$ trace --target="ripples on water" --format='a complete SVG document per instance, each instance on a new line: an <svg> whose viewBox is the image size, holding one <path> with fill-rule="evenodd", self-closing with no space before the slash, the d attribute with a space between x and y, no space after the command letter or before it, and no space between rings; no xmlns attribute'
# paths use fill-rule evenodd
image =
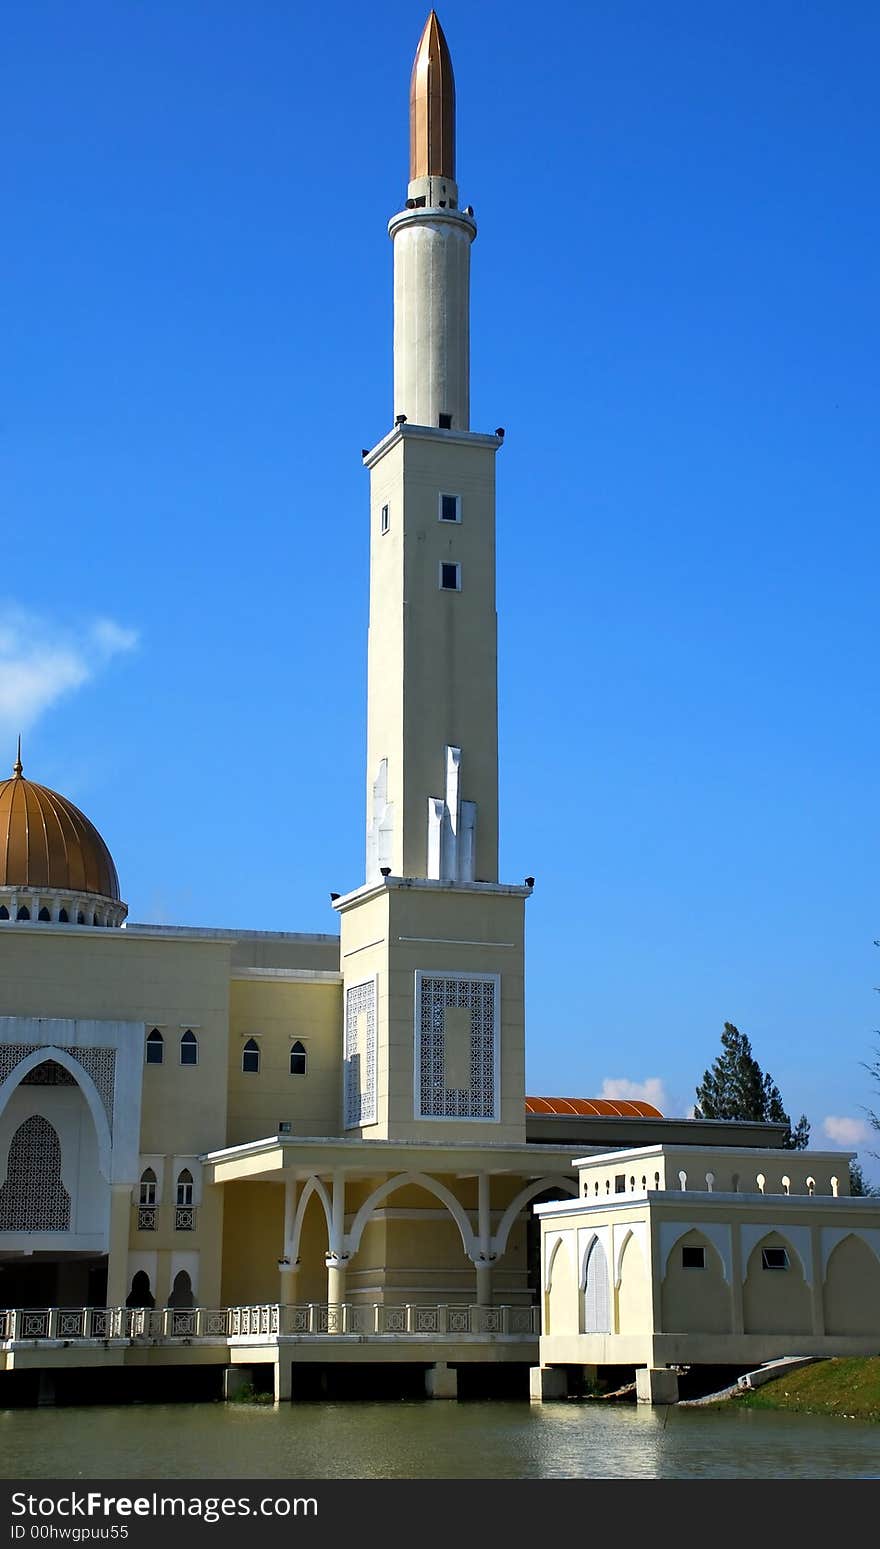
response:
<svg viewBox="0 0 880 1549"><path fill-rule="evenodd" d="M733 1410L710 1412L581 1403L429 1402L302 1403L271 1407L220 1404L24 1409L0 1412L0 1475L5 1478L458 1478L880 1478L880 1427L815 1417Z"/></svg>

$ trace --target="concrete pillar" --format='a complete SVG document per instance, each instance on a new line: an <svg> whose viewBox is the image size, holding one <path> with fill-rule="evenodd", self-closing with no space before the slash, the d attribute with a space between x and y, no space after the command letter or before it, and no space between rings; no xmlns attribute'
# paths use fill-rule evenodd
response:
<svg viewBox="0 0 880 1549"><path fill-rule="evenodd" d="M636 1371L636 1394L638 1402L655 1405L672 1404L678 1402L678 1373L668 1368L639 1367Z"/></svg>
<svg viewBox="0 0 880 1549"><path fill-rule="evenodd" d="M539 1367L530 1368L530 1399L534 1402L540 1402L549 1399L566 1397L568 1392L568 1377L565 1367Z"/></svg>
<svg viewBox="0 0 880 1549"><path fill-rule="evenodd" d="M476 1303L481 1306L492 1306L492 1270L491 1263L478 1261L475 1265L476 1273Z"/></svg>
<svg viewBox="0 0 880 1549"><path fill-rule="evenodd" d="M815 1336L823 1336L825 1332L824 1290L821 1245L820 1228L813 1226L810 1233L811 1277L810 1285L811 1299L812 1331Z"/></svg>
<svg viewBox="0 0 880 1549"><path fill-rule="evenodd" d="M295 1306L297 1302L298 1274L300 1260L285 1262L279 1259L279 1301L281 1306Z"/></svg>
<svg viewBox="0 0 880 1549"><path fill-rule="evenodd" d="M225 1367L223 1373L223 1398L227 1401L237 1398L243 1389L253 1383L253 1373L249 1367L235 1365Z"/></svg>
<svg viewBox="0 0 880 1549"><path fill-rule="evenodd" d="M55 1373L51 1370L41 1369L38 1374L37 1407L49 1407L54 1406L56 1399Z"/></svg>
<svg viewBox="0 0 880 1549"><path fill-rule="evenodd" d="M742 1253L740 1229L738 1222L730 1227L731 1249L731 1277L730 1296L731 1318L731 1334L742 1334L744 1330L743 1295L744 1268L742 1261Z"/></svg>
<svg viewBox="0 0 880 1549"><path fill-rule="evenodd" d="M128 1259L132 1190L132 1183L112 1185L111 1189L107 1294L107 1306L124 1306L129 1289L128 1278Z"/></svg>
<svg viewBox="0 0 880 1549"><path fill-rule="evenodd" d="M274 1394L275 1402L289 1401L292 1397L292 1362L289 1355L279 1350L274 1365Z"/></svg>
<svg viewBox="0 0 880 1549"><path fill-rule="evenodd" d="M427 1370L425 1376L425 1386L426 1394L429 1398L442 1399L457 1399L458 1385L457 1371L444 1363L437 1363Z"/></svg>
<svg viewBox="0 0 880 1549"><path fill-rule="evenodd" d="M343 1306L346 1295L346 1269L348 1258L346 1254L336 1255L331 1253L324 1256L327 1267L327 1333L332 1334L341 1334L345 1332Z"/></svg>

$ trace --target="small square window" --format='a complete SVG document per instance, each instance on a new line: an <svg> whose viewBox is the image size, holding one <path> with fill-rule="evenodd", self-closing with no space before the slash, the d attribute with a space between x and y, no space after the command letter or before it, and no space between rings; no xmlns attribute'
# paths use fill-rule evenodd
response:
<svg viewBox="0 0 880 1549"><path fill-rule="evenodd" d="M789 1261L787 1249L779 1247L767 1247L762 1249L762 1269L782 1271L789 1270Z"/></svg>
<svg viewBox="0 0 880 1549"><path fill-rule="evenodd" d="M457 591L461 590L460 565L456 563L446 562L441 562L440 569L440 588L444 590L453 590Z"/></svg>
<svg viewBox="0 0 880 1549"><path fill-rule="evenodd" d="M705 1250L704 1246L682 1246L682 1267L688 1269L706 1269Z"/></svg>
<svg viewBox="0 0 880 1549"><path fill-rule="evenodd" d="M461 522L461 497L458 495L441 493L439 503L439 520L446 522Z"/></svg>
<svg viewBox="0 0 880 1549"><path fill-rule="evenodd" d="M615 1175L614 1182L614 1192L618 1194L626 1192L626 1175Z"/></svg>
<svg viewBox="0 0 880 1549"><path fill-rule="evenodd" d="M448 429L452 429L452 415L448 413L441 413L439 415L439 428Z"/></svg>
<svg viewBox="0 0 880 1549"><path fill-rule="evenodd" d="M383 535L389 531L390 523L390 514L389 505L386 504L381 507L380 526L380 530Z"/></svg>

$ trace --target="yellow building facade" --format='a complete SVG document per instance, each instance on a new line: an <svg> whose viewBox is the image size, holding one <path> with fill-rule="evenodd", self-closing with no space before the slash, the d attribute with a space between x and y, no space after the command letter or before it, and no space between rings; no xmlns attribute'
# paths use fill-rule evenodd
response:
<svg viewBox="0 0 880 1549"><path fill-rule="evenodd" d="M394 258L394 424L363 459L370 478L370 587L364 883L335 901L339 935L202 929L130 923L110 851L95 827L69 800L26 777L20 754L0 791L0 1320L0 1364L70 1359L91 1340L92 1359L147 1360L166 1338L176 1360L257 1359L259 1339L275 1340L276 1394L289 1394L291 1362L313 1358L307 1340L350 1336L346 1360L378 1359L371 1338L491 1339L487 1359L537 1359L537 1307L546 1319L544 1362L600 1359L580 1326L578 1253L547 1251L548 1233L566 1244L591 1211L613 1241L620 1209L644 1245L661 1199L642 1178L638 1203L576 1198L593 1176L573 1155L654 1144L779 1149L781 1128L669 1122L646 1104L526 1098L523 936L533 880L498 877L497 632L495 594L495 463L505 432L472 430L469 419L469 293L474 211L460 203L454 158L454 85L448 47L432 11L419 42L410 89L411 173L403 209L388 223ZM690 1282L663 1292L651 1254L626 1250L613 1288L616 1326L603 1335L649 1366L661 1360L660 1330L687 1318L724 1320L715 1258L704 1282L714 1293L690 1303ZM698 1230L711 1245L721 1193L702 1199ZM532 1206L539 1199L556 1201L542 1217L543 1269ZM857 1316L836 1287L837 1321ZM454 1385L441 1370L431 1390L448 1395ZM276 1347L285 1338L292 1344L282 1371ZM558 1201L576 1197L570 1225ZM852 1244L836 1262L863 1261Z"/></svg>

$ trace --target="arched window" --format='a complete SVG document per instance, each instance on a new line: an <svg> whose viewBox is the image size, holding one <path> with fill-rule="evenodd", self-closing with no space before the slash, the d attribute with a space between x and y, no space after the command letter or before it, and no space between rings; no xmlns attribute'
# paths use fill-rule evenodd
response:
<svg viewBox="0 0 880 1549"><path fill-rule="evenodd" d="M22 921L30 921L30 912L27 906L23 905L19 907L17 914L17 920Z"/></svg>
<svg viewBox="0 0 880 1549"><path fill-rule="evenodd" d="M48 909L44 906L39 910L38 921L43 922L50 922L50 914Z"/></svg>
<svg viewBox="0 0 880 1549"><path fill-rule="evenodd" d="M186 1029L180 1039L180 1064L191 1066L198 1064L198 1043L195 1035L191 1029Z"/></svg>
<svg viewBox="0 0 880 1549"><path fill-rule="evenodd" d="M81 909L77 914L77 924L81 925L85 924L85 917L84 913Z"/></svg>
<svg viewBox="0 0 880 1549"><path fill-rule="evenodd" d="M0 919L4 920L8 920L10 918L8 908L4 905L0 905Z"/></svg>
<svg viewBox="0 0 880 1549"><path fill-rule="evenodd" d="M290 1074L298 1076L307 1074L307 1055L305 1047L302 1042L297 1040L292 1046L290 1052Z"/></svg>
<svg viewBox="0 0 880 1549"><path fill-rule="evenodd" d="M41 1231L70 1231L71 1199L62 1181L60 1139L52 1124L40 1114L33 1114L16 1129L9 1146L6 1178L0 1189L0 1231L36 1232Z"/></svg>
<svg viewBox="0 0 880 1549"><path fill-rule="evenodd" d="M194 1298L190 1275L186 1270L181 1270L175 1276L172 1290L169 1299L168 1305L173 1308L182 1309L192 1309L194 1305Z"/></svg>
<svg viewBox="0 0 880 1549"><path fill-rule="evenodd" d="M162 1064L164 1057L164 1040L160 1030L154 1027L147 1037L146 1044L146 1064Z"/></svg>
<svg viewBox="0 0 880 1549"><path fill-rule="evenodd" d="M247 1073L259 1073L260 1067L260 1051L259 1046L255 1039L249 1038L244 1045L242 1057L242 1072Z"/></svg>
<svg viewBox="0 0 880 1549"><path fill-rule="evenodd" d="M67 910L64 908L60 908L58 918L60 923L68 923L69 919Z"/></svg>
<svg viewBox="0 0 880 1549"><path fill-rule="evenodd" d="M126 1300L126 1306L130 1308L155 1308L155 1299L151 1292L149 1276L144 1270L136 1272L133 1277L131 1290Z"/></svg>
<svg viewBox="0 0 880 1549"><path fill-rule="evenodd" d="M139 1202L141 1206L155 1206L157 1202L157 1179L154 1170L149 1167L141 1174L139 1193Z"/></svg>
<svg viewBox="0 0 880 1549"><path fill-rule="evenodd" d="M611 1328L610 1303L610 1292L607 1259L602 1244L595 1238L590 1249L586 1267L584 1298L584 1333L609 1333Z"/></svg>
<svg viewBox="0 0 880 1549"><path fill-rule="evenodd" d="M193 1205L193 1178L189 1169L185 1168L178 1174L176 1193L176 1204L180 1207L188 1207Z"/></svg>

